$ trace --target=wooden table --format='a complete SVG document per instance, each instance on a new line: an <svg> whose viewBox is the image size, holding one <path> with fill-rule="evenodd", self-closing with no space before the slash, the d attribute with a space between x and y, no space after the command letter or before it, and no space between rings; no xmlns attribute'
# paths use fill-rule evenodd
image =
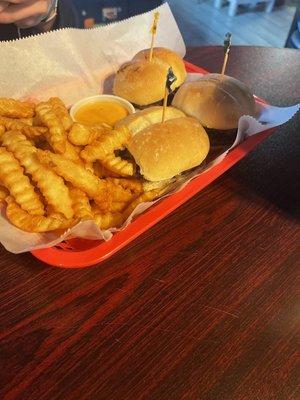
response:
<svg viewBox="0 0 300 400"><path fill-rule="evenodd" d="M194 198L110 260L88 270L65 270L49 267L37 261L27 254L15 256L0 249L0 398L26 400L86 399L95 400L178 399L197 400L292 400L298 398L296 366L297 344L296 338L299 321L296 301L299 287L300 242L299 215L299 140L299 114L235 167ZM243 80L252 87L255 93L276 105L290 105L300 101L300 52L286 49L237 47L232 49L227 73ZM186 59L213 71L220 71L222 59L222 47L189 48Z"/></svg>

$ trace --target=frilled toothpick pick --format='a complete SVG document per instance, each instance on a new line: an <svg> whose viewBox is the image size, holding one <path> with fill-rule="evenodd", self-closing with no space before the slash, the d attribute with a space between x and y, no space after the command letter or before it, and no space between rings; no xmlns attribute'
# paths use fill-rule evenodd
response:
<svg viewBox="0 0 300 400"><path fill-rule="evenodd" d="M160 12L155 12L154 15L153 24L150 31L152 36L150 49L150 53L149 60L152 61L153 55L153 51L155 38L157 33L157 28L160 14L158 13Z"/></svg>
<svg viewBox="0 0 300 400"><path fill-rule="evenodd" d="M172 85L177 79L171 67L170 67L168 71L166 82L165 92L163 106L162 122L165 122L165 117L167 104L169 95L172 93Z"/></svg>
<svg viewBox="0 0 300 400"><path fill-rule="evenodd" d="M232 37L231 33L226 33L224 43L224 58L221 75L224 75L225 73L226 68L229 56L229 54L231 46L231 37Z"/></svg>

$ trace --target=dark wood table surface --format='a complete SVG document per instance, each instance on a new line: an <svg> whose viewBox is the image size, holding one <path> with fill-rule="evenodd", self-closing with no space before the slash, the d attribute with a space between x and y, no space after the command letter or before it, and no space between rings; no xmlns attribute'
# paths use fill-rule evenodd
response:
<svg viewBox="0 0 300 400"><path fill-rule="evenodd" d="M90 269L66 270L45 266L28 254L13 255L0 248L0 398L25 400L88 399L227 400L291 400L299 398L297 370L297 336L299 325L299 267L300 263L299 194L300 119L298 114L241 162L190 201L109 260ZM232 47L227 73L248 83L255 93L275 105L285 106L300 102L300 52L295 50L252 47ZM217 73L220 69L223 53L222 47L188 48L186 59Z"/></svg>

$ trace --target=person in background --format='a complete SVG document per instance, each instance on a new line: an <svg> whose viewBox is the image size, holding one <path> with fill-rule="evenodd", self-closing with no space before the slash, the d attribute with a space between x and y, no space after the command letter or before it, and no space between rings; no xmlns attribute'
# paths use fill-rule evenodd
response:
<svg viewBox="0 0 300 400"><path fill-rule="evenodd" d="M70 0L10 0L4 1L0 0L0 41L18 39L32 35L45 32L56 29L67 27L79 27L79 20L75 8Z"/></svg>

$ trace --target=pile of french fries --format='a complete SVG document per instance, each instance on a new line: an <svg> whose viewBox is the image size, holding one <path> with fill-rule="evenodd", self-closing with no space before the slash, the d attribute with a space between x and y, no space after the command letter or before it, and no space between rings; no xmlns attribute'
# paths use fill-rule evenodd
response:
<svg viewBox="0 0 300 400"><path fill-rule="evenodd" d="M161 194L161 189L148 190L142 179L136 177L136 166L134 161L121 158L116 152L125 149L130 137L130 131L125 127L115 130L104 124L88 126L73 122L66 107L59 98L52 98L48 101L36 104L0 97L0 202L6 202L6 216L11 223L23 231L37 233L66 230L84 220L94 220L101 230L121 226L139 203L153 200Z"/></svg>

